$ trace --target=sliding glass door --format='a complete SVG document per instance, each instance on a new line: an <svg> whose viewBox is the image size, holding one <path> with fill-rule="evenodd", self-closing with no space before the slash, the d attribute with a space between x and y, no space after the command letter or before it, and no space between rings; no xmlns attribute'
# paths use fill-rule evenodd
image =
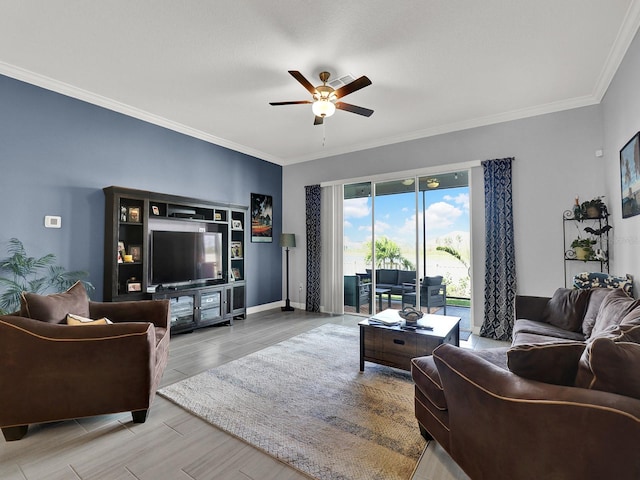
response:
<svg viewBox="0 0 640 480"><path fill-rule="evenodd" d="M419 287L424 277L442 277L442 282L446 287L446 303L458 317L457 307L470 308L470 231L468 171L376 182L349 184L344 186L343 213L344 217L343 232L344 312L370 315L379 310L389 308L400 309L408 305L413 305L431 313L444 313L443 305L432 308L420 297L424 290Z"/></svg>

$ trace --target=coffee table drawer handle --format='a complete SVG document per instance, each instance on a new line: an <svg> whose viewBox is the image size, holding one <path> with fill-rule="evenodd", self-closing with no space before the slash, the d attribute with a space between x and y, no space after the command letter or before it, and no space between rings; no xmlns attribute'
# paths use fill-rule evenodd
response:
<svg viewBox="0 0 640 480"><path fill-rule="evenodd" d="M405 343L405 341L400 339L395 339L392 341L396 344L400 345L404 345Z"/></svg>

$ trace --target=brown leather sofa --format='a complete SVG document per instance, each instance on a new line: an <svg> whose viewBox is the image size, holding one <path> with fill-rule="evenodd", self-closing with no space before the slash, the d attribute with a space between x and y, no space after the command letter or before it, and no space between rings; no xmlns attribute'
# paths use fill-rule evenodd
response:
<svg viewBox="0 0 640 480"><path fill-rule="evenodd" d="M412 374L415 384L415 412L423 437L437 441L472 479L640 479L640 457L637 453L637 441L640 437L640 377L637 373L640 363L640 304L620 290L597 289L582 291L559 289L552 298L538 297L518 297L512 347L472 351L445 344L435 349L432 356L412 359Z"/></svg>
<svg viewBox="0 0 640 480"><path fill-rule="evenodd" d="M81 284L76 284L65 293L46 296L24 294L21 311L11 315L0 316L0 426L7 441L18 440L27 433L28 425L126 411L131 411L134 423L144 423L168 360L170 319L168 300L110 303L90 302ZM69 312L105 324L67 325L67 316ZM114 324L106 324L104 317L108 318Z"/></svg>

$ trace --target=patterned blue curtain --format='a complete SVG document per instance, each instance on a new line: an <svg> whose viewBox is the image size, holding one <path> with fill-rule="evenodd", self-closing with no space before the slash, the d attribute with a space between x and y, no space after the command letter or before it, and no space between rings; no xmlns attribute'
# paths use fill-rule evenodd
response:
<svg viewBox="0 0 640 480"><path fill-rule="evenodd" d="M305 186L306 192L306 234L307 256L307 270L306 279L307 283L306 306L306 311L316 312L320 312L321 291L320 293L321 269L321 185Z"/></svg>
<svg viewBox="0 0 640 480"><path fill-rule="evenodd" d="M516 290L516 274L513 221L512 180L512 158L482 161L484 172L486 240L486 256L484 321L480 331L481 336L507 341L511 340L514 320L514 310Z"/></svg>

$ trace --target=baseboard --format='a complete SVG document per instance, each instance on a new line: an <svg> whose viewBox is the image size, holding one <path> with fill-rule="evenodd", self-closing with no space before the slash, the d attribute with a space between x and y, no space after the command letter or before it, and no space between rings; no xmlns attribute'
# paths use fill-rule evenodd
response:
<svg viewBox="0 0 640 480"><path fill-rule="evenodd" d="M280 301L278 302L273 302L259 305L247 308L247 314L259 313L262 312L274 309L279 309L285 305L285 301ZM305 304L301 304L292 302L289 304L296 309L305 310Z"/></svg>

